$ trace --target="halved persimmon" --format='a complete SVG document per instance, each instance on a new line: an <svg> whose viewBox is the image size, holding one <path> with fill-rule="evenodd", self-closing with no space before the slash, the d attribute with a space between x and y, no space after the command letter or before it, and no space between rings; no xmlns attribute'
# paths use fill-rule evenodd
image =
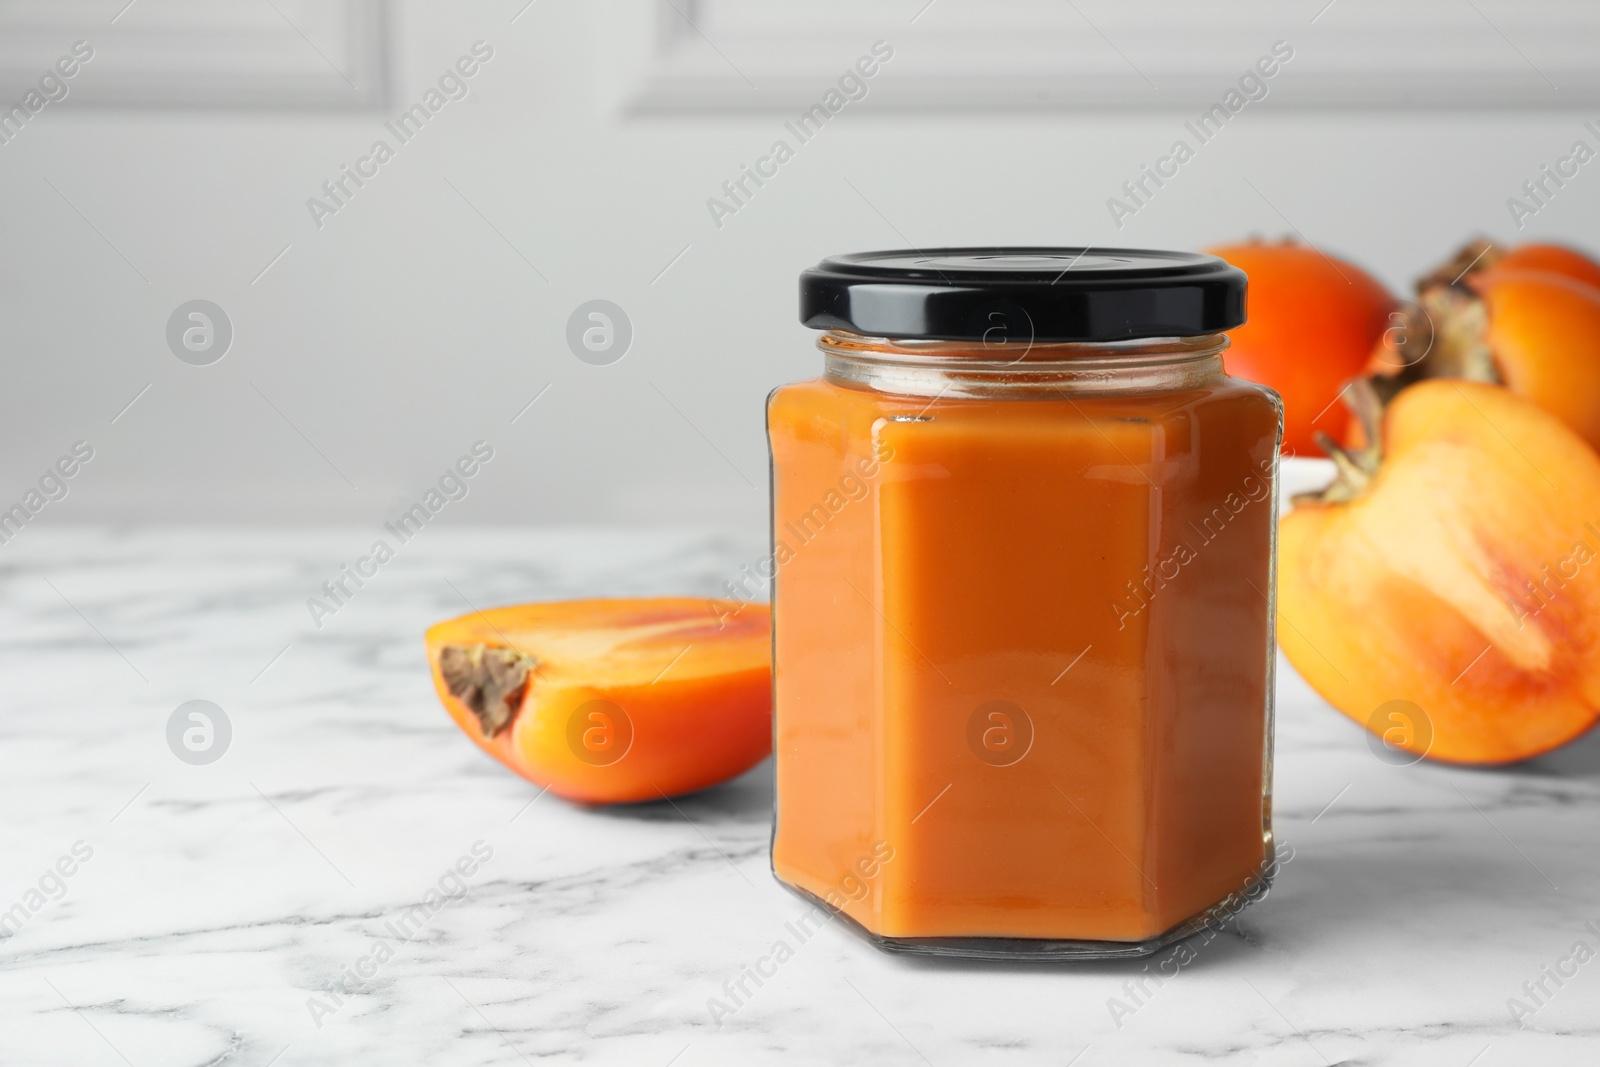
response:
<svg viewBox="0 0 1600 1067"><path fill-rule="evenodd" d="M1315 499L1301 499L1279 525L1278 640L1290 662L1328 702L1398 747L1447 761L1478 764L1517 761L1548 751L1591 728L1600 707L1600 457L1554 415L1500 386L1439 378L1407 386L1384 409L1379 446L1358 454L1334 450L1341 478ZM1369 419L1379 400L1364 379L1355 393ZM1406 729L1390 732L1387 707L1408 707Z"/></svg>
<svg viewBox="0 0 1600 1067"><path fill-rule="evenodd" d="M528 604L474 613L432 626L425 639L439 697L460 728L489 754L520 775L571 801L605 803L656 799L706 788L748 770L771 752L771 642L769 609L764 605L690 598L586 600Z"/></svg>

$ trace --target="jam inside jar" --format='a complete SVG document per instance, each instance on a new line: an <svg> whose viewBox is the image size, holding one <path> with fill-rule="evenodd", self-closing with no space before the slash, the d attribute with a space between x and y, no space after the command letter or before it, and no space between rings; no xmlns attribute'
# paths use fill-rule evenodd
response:
<svg viewBox="0 0 1600 1067"><path fill-rule="evenodd" d="M779 881L830 908L884 949L989 958L1085 958L1147 955L1259 896L1270 872L1274 545L1281 406L1273 391L1224 374L1225 329L1243 322L1244 275L1216 258L1182 253L1066 249L958 249L835 257L802 276L802 321L822 329L823 376L776 389L767 404L773 476L776 816L771 862Z"/></svg>

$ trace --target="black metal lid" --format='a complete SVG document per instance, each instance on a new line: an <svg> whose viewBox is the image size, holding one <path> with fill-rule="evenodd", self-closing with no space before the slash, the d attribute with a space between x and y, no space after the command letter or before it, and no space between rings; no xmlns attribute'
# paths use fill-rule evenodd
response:
<svg viewBox="0 0 1600 1067"><path fill-rule="evenodd" d="M1245 322L1246 274L1217 257L1195 253L1139 249L1048 247L978 247L870 252L830 257L800 275L800 318L806 326L882 337L983 341L987 343L1086 342L1199 335L1227 330Z"/></svg>

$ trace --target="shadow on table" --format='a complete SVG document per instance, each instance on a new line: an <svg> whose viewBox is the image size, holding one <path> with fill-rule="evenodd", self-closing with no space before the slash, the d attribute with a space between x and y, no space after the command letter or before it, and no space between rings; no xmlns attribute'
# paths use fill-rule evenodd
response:
<svg viewBox="0 0 1600 1067"><path fill-rule="evenodd" d="M1545 776L1568 778L1600 778L1600 729L1591 729L1587 734L1555 751L1520 764L1513 764L1506 768L1487 768L1490 772L1502 769Z"/></svg>
<svg viewBox="0 0 1600 1067"><path fill-rule="evenodd" d="M774 793L774 761L769 757L752 769L733 779L694 793L638 803L594 806L587 809L596 816L643 821L681 821L686 817L697 823L771 823Z"/></svg>

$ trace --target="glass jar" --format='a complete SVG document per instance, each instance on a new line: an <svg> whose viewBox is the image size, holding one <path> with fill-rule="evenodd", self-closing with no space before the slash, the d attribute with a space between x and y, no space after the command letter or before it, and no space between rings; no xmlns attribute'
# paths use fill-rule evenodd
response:
<svg viewBox="0 0 1600 1067"><path fill-rule="evenodd" d="M1268 880L1274 644L1274 547L1281 404L1273 391L1224 374L1225 330L1244 321L1244 275L1212 256L1127 250L990 248L878 253L830 258L802 276L802 322L823 329L824 376L774 390L767 406L773 477L776 816L771 862L778 880L841 915L883 949L986 958L1087 958L1147 955L1256 898Z"/></svg>

